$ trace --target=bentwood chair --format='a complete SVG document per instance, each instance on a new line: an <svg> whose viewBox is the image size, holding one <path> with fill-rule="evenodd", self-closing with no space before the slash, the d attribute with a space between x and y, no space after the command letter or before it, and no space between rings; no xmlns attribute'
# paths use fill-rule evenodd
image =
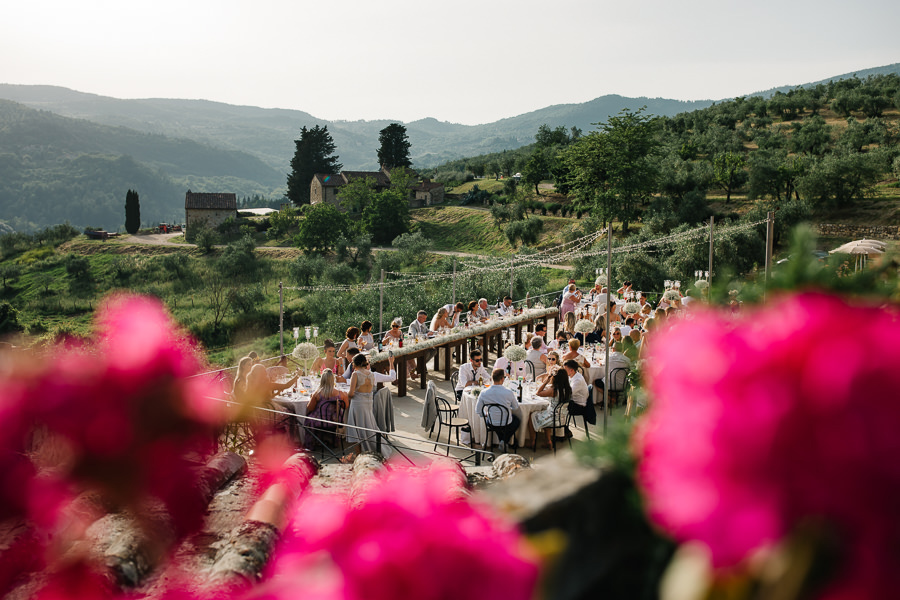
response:
<svg viewBox="0 0 900 600"><path fill-rule="evenodd" d="M506 443L503 435L508 433L506 429L512 421L510 412L507 406L496 404L484 404L482 407L482 417L484 421L486 433L485 448L493 452L495 434L499 441L499 445L502 451ZM514 433L512 439L512 447L514 451L519 447ZM492 423L502 423L502 425L496 425Z"/></svg>
<svg viewBox="0 0 900 600"><path fill-rule="evenodd" d="M441 430L444 426L448 427L447 454L449 457L449 450L450 436L453 430L456 429L456 438L457 446L460 445L459 430L464 427L468 426L469 422L467 419L452 416L458 408L454 409L452 405L445 399L435 395L435 404L437 413L438 432L436 438L436 442L440 442ZM437 450L438 444L436 443L434 449Z"/></svg>
<svg viewBox="0 0 900 600"><path fill-rule="evenodd" d="M525 380L530 382L534 382L536 378L535 375L535 366L533 362L529 360L525 360Z"/></svg>
<svg viewBox="0 0 900 600"><path fill-rule="evenodd" d="M551 446L555 455L557 448L557 443L559 439L567 439L571 449L571 439L565 435L565 429L569 421L568 408L571 402L559 402L553 411L553 418L552 423L547 426L551 428ZM536 430L533 442L533 452L536 452L538 435ZM557 435L558 430L563 432L562 436ZM563 410L566 410L566 414L563 416ZM542 428L541 431L547 428Z"/></svg>

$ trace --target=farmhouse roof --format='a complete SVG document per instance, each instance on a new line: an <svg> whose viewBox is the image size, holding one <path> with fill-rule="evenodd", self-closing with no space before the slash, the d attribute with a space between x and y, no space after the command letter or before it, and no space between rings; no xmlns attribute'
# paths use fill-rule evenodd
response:
<svg viewBox="0 0 900 600"><path fill-rule="evenodd" d="M348 183L353 180L363 178L371 178L375 180L375 185L381 187L390 187L390 177L385 172L381 171L370 172L368 171L342 171L341 174L347 184Z"/></svg>
<svg viewBox="0 0 900 600"><path fill-rule="evenodd" d="M442 183L426 180L425 180L411 188L416 191L428 192L435 189L444 187Z"/></svg>
<svg viewBox="0 0 900 600"><path fill-rule="evenodd" d="M194 193L189 190L186 194L185 199L185 209L206 209L229 210L237 210L236 194L232 193Z"/></svg>
<svg viewBox="0 0 900 600"><path fill-rule="evenodd" d="M343 185L346 183L340 174L315 173L314 178L324 187L338 187Z"/></svg>

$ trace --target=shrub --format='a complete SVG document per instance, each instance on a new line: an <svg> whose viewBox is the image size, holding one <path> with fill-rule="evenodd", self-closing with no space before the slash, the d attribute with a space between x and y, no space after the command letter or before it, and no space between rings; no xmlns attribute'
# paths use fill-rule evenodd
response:
<svg viewBox="0 0 900 600"><path fill-rule="evenodd" d="M209 254L215 245L219 242L219 238L215 231L204 224L190 228L189 233L196 244L203 254Z"/></svg>
<svg viewBox="0 0 900 600"><path fill-rule="evenodd" d="M428 250L432 247L432 242L420 232L411 234L405 233L395 238L392 243L392 246L397 249L401 262L405 265L417 265L425 262Z"/></svg>

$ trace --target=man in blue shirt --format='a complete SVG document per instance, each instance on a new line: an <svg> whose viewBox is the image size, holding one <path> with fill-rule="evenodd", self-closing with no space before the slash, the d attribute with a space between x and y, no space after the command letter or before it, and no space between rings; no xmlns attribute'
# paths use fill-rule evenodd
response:
<svg viewBox="0 0 900 600"><path fill-rule="evenodd" d="M511 441L519 426L520 420L513 412L517 406L516 394L502 385L506 375L504 369L494 369L491 375L493 385L480 393L475 408L475 416L481 416L483 405L498 405L505 406L509 412L509 421L505 423L495 421L500 416L500 411L490 411L486 419L490 419L489 423L497 432L501 442L506 443Z"/></svg>

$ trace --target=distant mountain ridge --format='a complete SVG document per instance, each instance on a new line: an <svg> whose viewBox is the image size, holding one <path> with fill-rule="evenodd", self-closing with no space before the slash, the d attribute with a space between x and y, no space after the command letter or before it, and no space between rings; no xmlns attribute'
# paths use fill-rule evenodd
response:
<svg viewBox="0 0 900 600"><path fill-rule="evenodd" d="M153 99L122 100L53 86L0 84L0 115L0 220L19 228L49 225L68 219L77 225L99 225L116 230L124 216L122 207L126 191L141 182L142 215L146 224L161 220L176 220L183 211L184 191L229 191L241 196L258 194L276 198L284 192L295 140L303 126L326 125L333 136L341 162L346 170L376 170L379 131L395 120L328 121L298 110L238 106L205 100ZM414 166L424 169L455 159L518 148L533 142L539 125L577 127L586 133L623 109L635 110L646 105L648 113L665 117L705 108L719 101L709 100L692 101L608 95L584 103L556 105L482 125L461 125L428 118L406 123ZM850 77L894 73L900 75L900 62L828 78L802 87ZM747 95L769 96L801 86L788 86ZM68 204L59 200L68 194Z"/></svg>

